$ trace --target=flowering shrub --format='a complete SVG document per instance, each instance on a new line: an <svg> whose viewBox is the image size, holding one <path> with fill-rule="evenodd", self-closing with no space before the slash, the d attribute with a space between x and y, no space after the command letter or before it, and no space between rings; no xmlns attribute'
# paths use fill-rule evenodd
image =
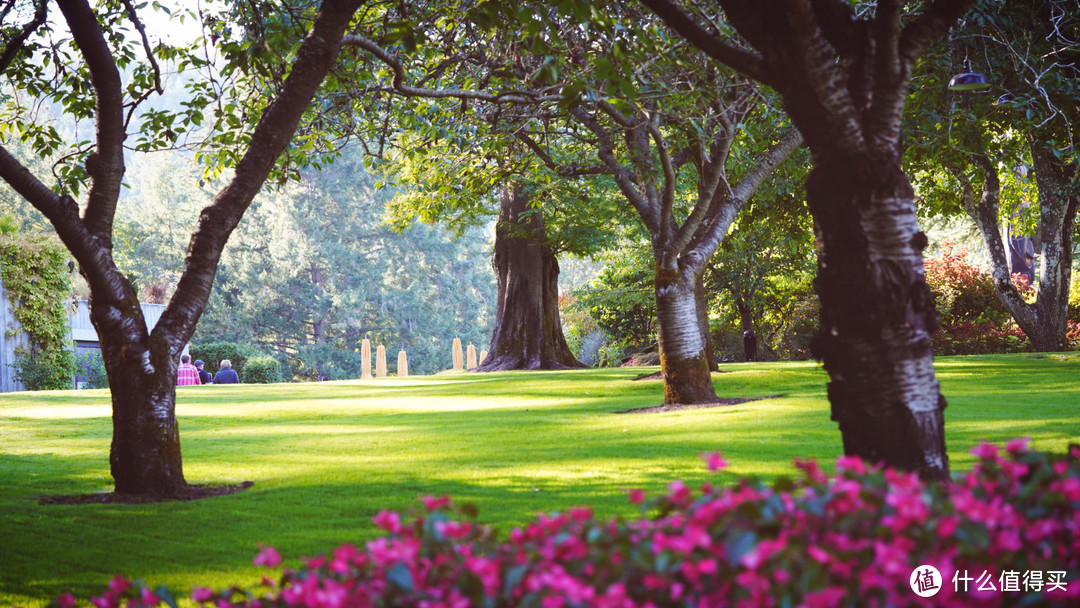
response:
<svg viewBox="0 0 1080 608"><path fill-rule="evenodd" d="M1066 456L1029 452L1024 441L1011 441L1002 454L997 447L983 443L972 451L980 459L971 473L950 484L924 484L913 474L870 466L855 458L839 458L835 477L826 475L813 461L795 461L802 474L799 480L782 478L770 485L744 478L728 489L705 485L698 494L680 482L673 482L665 495L648 500L640 490L630 491L630 500L641 505L642 518L598 520L587 507L544 516L499 541L489 528L474 523L470 507L453 505L448 497L423 499L426 513L407 521L396 512L382 511L373 520L387 534L360 547L345 544L326 556L306 560L300 568L286 568L277 582L264 577L261 590L195 588L192 600L216 608L386 606L417 607L591 607L930 606L912 590L928 565L940 570L934 606L1077 606L1080 596L1080 446ZM118 577L94 603L96 607L151 606L166 598ZM254 559L257 564L276 569L283 559L275 549L267 547ZM709 469L720 470L726 465L717 453L707 455ZM67 595L58 603L71 607L75 600Z"/></svg>
<svg viewBox="0 0 1080 608"><path fill-rule="evenodd" d="M940 326L931 337L935 355L956 355L1027 352L1032 347L1021 329L1016 326L1008 312L995 295L992 275L968 262L968 251L945 241L940 256L926 259L924 264L927 282L934 296L939 315ZM1023 297L1033 301L1036 292L1023 275L1015 274L1012 280Z"/></svg>
<svg viewBox="0 0 1080 608"><path fill-rule="evenodd" d="M1080 322L1070 320L1067 321L1066 346L1066 350L1080 350Z"/></svg>
<svg viewBox="0 0 1080 608"><path fill-rule="evenodd" d="M936 356L1027 352L1032 349L1030 342L1020 328L1013 324L1002 326L987 322L981 323L964 322L940 326L931 336L931 342Z"/></svg>
<svg viewBox="0 0 1080 608"><path fill-rule="evenodd" d="M1007 311L996 296L991 274L970 263L968 259L969 253L966 248L956 247L950 242L944 242L940 256L925 259L924 264L926 281L934 295L942 326L947 326L962 322L1003 324L1011 320Z"/></svg>

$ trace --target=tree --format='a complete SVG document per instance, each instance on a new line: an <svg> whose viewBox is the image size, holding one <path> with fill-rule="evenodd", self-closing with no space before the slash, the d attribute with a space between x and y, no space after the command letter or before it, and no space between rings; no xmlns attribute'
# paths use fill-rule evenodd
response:
<svg viewBox="0 0 1080 608"><path fill-rule="evenodd" d="M326 0L312 17L310 33L297 47L291 71L258 120L232 177L201 213L189 243L183 272L174 294L154 330L148 333L132 284L118 269L113 257L114 220L125 173L124 148L135 106L159 87L156 59L132 4L105 2L96 13L86 0L57 1L81 62L75 63L75 49L65 45L60 48L27 36L7 37L0 70L34 92L50 91L75 118L93 119L95 131L93 145L75 154L83 161L74 175L84 174L88 185L83 209L68 192L56 192L29 171L4 147L0 147L0 177L47 217L77 262L90 288L91 318L99 336L112 394L113 430L110 463L117 493L176 497L186 491L175 411L176 369L180 351L189 339L209 297L221 252L230 234L288 145L304 112L336 58L358 0ZM117 30L106 34L101 23L132 23L144 45L148 61L135 70L133 79L125 86L119 67L133 63L136 54ZM59 87L46 76L42 56L61 57L71 57L72 64L56 71ZM35 17L22 31L36 32L46 27L47 1L40 0ZM27 133L40 126L27 120L21 125ZM146 120L160 120L163 115L155 113Z"/></svg>
<svg viewBox="0 0 1080 608"><path fill-rule="evenodd" d="M947 479L949 470L945 448L943 411L946 404L933 371L933 356L929 335L937 321L923 271L922 252L928 241L918 227L912 187L901 168L901 127L904 104L915 60L968 9L973 0L942 0L929 5L902 24L903 4L897 0L882 0L873 5L854 6L842 0L795 0L754 3L717 0L728 22L754 49L752 53L731 44L726 33L702 25L703 18L688 12L672 0L641 0L675 30L712 58L778 90L785 108L805 138L815 163L807 182L807 201L814 219L818 254L817 292L821 303L821 326L813 344L814 355L822 359L830 377L829 394L833 419L839 423L846 454L918 471L924 478Z"/></svg>
<svg viewBox="0 0 1080 608"><path fill-rule="evenodd" d="M789 187L785 184L776 189L783 193L770 200L768 196L757 196L739 216L736 227L724 242L715 256L707 263L704 275L704 285L710 293L723 293L731 304L731 313L737 320L740 331L754 330L764 348L786 333L785 327L794 316L793 312L802 302L800 295L813 277L812 230L810 219L802 200L787 194ZM805 178L803 172L787 171L782 176L785 180ZM804 167L799 163L789 163L786 167ZM767 185L761 191L770 192L776 191Z"/></svg>
<svg viewBox="0 0 1080 608"><path fill-rule="evenodd" d="M611 216L610 205L596 191L595 177L555 175L537 161L518 138L527 138L525 127L513 135L513 122L496 116L474 117L464 125L455 117L440 116L434 128L415 129L397 140L401 148L388 167L396 182L407 190L390 205L399 228L416 219L442 222L458 228L488 222L496 204L498 209L492 265L497 281L496 311L487 359L475 371L562 369L582 367L566 344L558 309L559 254L590 255L608 242L614 222L601 221ZM464 148L446 135L446 130L468 128L471 138Z"/></svg>
<svg viewBox="0 0 1080 608"><path fill-rule="evenodd" d="M912 117L910 165L915 169L917 183L931 211L966 214L979 228L991 262L995 292L1038 352L1064 349L1074 240L1080 193L1080 160L1076 126L1080 120L1080 93L1075 84L1080 75L1080 11L1076 2L1044 1L1023 3L983 0L944 43L922 62L921 80L941 86L925 86ZM1013 283L1001 231L1002 223L1033 237L1039 265L1035 302L1028 303ZM978 57L978 63L994 82L995 93L948 92L943 85L951 75L968 69L971 57Z"/></svg>

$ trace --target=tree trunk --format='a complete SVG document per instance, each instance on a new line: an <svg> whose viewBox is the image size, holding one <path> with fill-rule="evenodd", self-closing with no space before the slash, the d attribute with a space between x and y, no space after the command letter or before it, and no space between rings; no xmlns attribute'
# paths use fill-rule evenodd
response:
<svg viewBox="0 0 1080 608"><path fill-rule="evenodd" d="M664 379L664 404L689 404L716 401L717 397L712 382L706 343L702 332L695 286L699 281L702 270L679 265L665 265L665 256L658 255L654 285L657 309L658 335L661 369Z"/></svg>
<svg viewBox="0 0 1080 608"><path fill-rule="evenodd" d="M1036 241L1040 265L1036 301L1033 305L1026 302L1013 284L1004 244L998 223L1000 214L1000 183L995 166L985 154L975 159L984 172L981 198L976 203L973 191L965 202L965 209L979 228L990 259L996 295L1025 334L1036 352L1052 352L1064 349L1067 328L1068 300L1071 278L1072 236L1076 223L1079 198L1068 194L1068 181L1053 155L1032 141L1032 150L1039 193L1040 214L1039 237Z"/></svg>
<svg viewBox="0 0 1080 608"><path fill-rule="evenodd" d="M567 345L562 329L558 306L558 263L554 254L546 245L542 211L529 207L529 196L518 186L505 186L501 193L501 209L492 264L497 277L498 292L496 317L488 358L474 371L485 372L509 370L565 369L585 367L574 356Z"/></svg>
<svg viewBox="0 0 1080 608"><path fill-rule="evenodd" d="M705 351L706 357L710 371L719 371L718 362L716 358L715 346L712 339L708 313L708 304L704 282L704 272L698 274L694 287L697 312L698 316L698 322L705 345Z"/></svg>
<svg viewBox="0 0 1080 608"><path fill-rule="evenodd" d="M850 157L819 158L807 182L808 203L814 216L818 251L818 277L815 283L821 304L821 326L811 345L815 356L822 359L831 381L827 387L834 421L838 421L846 454L919 472L924 479L948 479L948 463L945 449L943 413L946 403L934 374L930 333L936 324L936 312L924 275L922 251L928 239L918 228L912 189L897 161Z"/></svg>
<svg viewBox="0 0 1080 608"><path fill-rule="evenodd" d="M110 468L117 493L163 498L182 496L188 487L183 474L180 442L175 410L175 396L178 352L172 352L165 340L150 341L145 329L145 321L138 301L128 285L130 298L120 307L99 304L90 306L91 318L99 336L102 355L108 375L113 411L113 436L110 452Z"/></svg>

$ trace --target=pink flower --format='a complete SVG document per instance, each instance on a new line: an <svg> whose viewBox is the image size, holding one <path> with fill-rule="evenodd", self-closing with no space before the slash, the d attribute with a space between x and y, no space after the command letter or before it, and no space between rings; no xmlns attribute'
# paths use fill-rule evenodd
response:
<svg viewBox="0 0 1080 608"><path fill-rule="evenodd" d="M669 499L676 504L684 505L689 503L692 497L691 492L681 480L677 480L670 483L668 487L669 495Z"/></svg>
<svg viewBox="0 0 1080 608"><path fill-rule="evenodd" d="M66 592L60 596L56 599L54 603L60 608L74 608L77 604L77 600L70 592Z"/></svg>
<svg viewBox="0 0 1080 608"><path fill-rule="evenodd" d="M837 471L849 471L858 475L865 474L866 468L861 458L854 456L842 456L837 459L836 467Z"/></svg>
<svg viewBox="0 0 1080 608"><path fill-rule="evenodd" d="M827 476L820 469L815 459L804 459L796 458L793 462L795 467L803 471L807 479L814 483L823 483L827 480Z"/></svg>
<svg viewBox="0 0 1080 608"><path fill-rule="evenodd" d="M1005 448L1009 454L1014 456L1028 451L1028 445L1030 442L1030 438L1016 438L1007 442Z"/></svg>
<svg viewBox="0 0 1080 608"><path fill-rule="evenodd" d="M214 591L212 589L205 587L197 587L192 589L191 596L192 600L198 603L204 603L213 599L215 595Z"/></svg>
<svg viewBox="0 0 1080 608"><path fill-rule="evenodd" d="M633 504L641 504L645 501L646 497L645 492L640 489L631 489L628 493L629 497L629 501Z"/></svg>
<svg viewBox="0 0 1080 608"><path fill-rule="evenodd" d="M443 508L451 504L451 497L448 495L444 495L440 497L435 497L428 495L421 498L426 510L430 512Z"/></svg>
<svg viewBox="0 0 1080 608"><path fill-rule="evenodd" d="M144 586L140 592L140 602L143 606L148 608L156 606L161 602L160 598L154 593Z"/></svg>
<svg viewBox="0 0 1080 608"><path fill-rule="evenodd" d="M710 452L701 454L702 458L706 461L709 472L715 472L727 467L728 465L727 461L723 459L721 454L718 450L713 452Z"/></svg>
<svg viewBox="0 0 1080 608"><path fill-rule="evenodd" d="M996 445L981 441L979 445L971 449L971 454L982 460L990 460L995 458L998 454L998 449Z"/></svg>
<svg viewBox="0 0 1080 608"><path fill-rule="evenodd" d="M396 512L383 509L372 520L378 527L395 534L400 532L402 528L401 523L400 515Z"/></svg>
<svg viewBox="0 0 1080 608"><path fill-rule="evenodd" d="M276 567L281 563L282 559L281 554L273 547L267 546L262 548L262 549L253 560L254 565L270 568Z"/></svg>
<svg viewBox="0 0 1080 608"><path fill-rule="evenodd" d="M126 578L119 574L117 574L109 583L109 588L113 593L118 595L123 593L131 587L131 583Z"/></svg>

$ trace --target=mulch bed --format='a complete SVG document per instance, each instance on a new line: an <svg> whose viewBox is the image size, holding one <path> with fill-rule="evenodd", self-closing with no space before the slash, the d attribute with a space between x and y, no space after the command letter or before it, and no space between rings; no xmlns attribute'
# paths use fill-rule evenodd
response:
<svg viewBox="0 0 1080 608"><path fill-rule="evenodd" d="M715 401L691 404L670 404L613 412L619 414L656 413L692 409L699 409L723 407L767 399L771 399L783 397L785 395L772 395L772 396L753 398L720 398Z"/></svg>
<svg viewBox="0 0 1080 608"><path fill-rule="evenodd" d="M243 491L255 485L250 480L238 484L226 485L189 485L185 494L178 496L151 496L108 493L69 495L44 496L39 498L38 503L44 505L74 505L97 504L142 504L178 501L189 501L218 496L230 495Z"/></svg>

